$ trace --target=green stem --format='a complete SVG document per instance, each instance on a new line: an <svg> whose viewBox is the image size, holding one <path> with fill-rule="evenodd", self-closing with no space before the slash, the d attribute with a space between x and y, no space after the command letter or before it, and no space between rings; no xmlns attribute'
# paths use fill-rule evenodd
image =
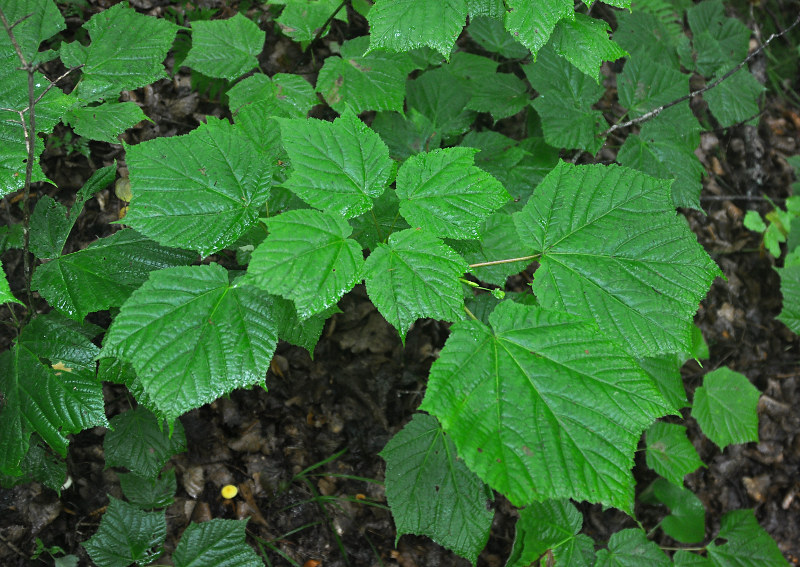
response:
<svg viewBox="0 0 800 567"><path fill-rule="evenodd" d="M468 266L471 268L490 266L516 262L521 261L525 261L534 260L540 257L542 255L540 254L533 255L507 259L471 264Z"/></svg>

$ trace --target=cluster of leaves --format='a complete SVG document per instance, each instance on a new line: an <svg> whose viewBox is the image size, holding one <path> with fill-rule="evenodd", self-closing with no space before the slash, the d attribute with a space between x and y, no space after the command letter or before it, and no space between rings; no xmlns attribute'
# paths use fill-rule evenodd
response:
<svg viewBox="0 0 800 567"><path fill-rule="evenodd" d="M334 19L365 13L371 34L350 39L323 62L315 86L299 75L256 73L266 33L242 13L224 20L194 21L183 65L205 77L231 82L225 94L232 120L211 117L189 134L123 146L132 196L122 230L66 255L63 247L85 202L115 179L113 165L94 172L70 209L45 196L37 202L21 245L38 259L30 284L54 310L25 324L11 350L0 355L0 473L5 484L33 478L58 488L65 469L47 451L66 455L68 435L93 426L109 426L107 460L138 475L122 482L129 504L114 499L99 532L85 546L100 566L153 560L165 531L162 508L175 480L141 450L156 445L160 456L180 448L180 416L237 388L261 386L279 339L312 350L340 298L362 280L374 305L402 338L423 317L452 322L450 337L433 366L421 409L385 448L387 496L399 533L424 534L474 562L488 539L494 490L521 508L511 566L545 559L559 565L622 565L646 556L648 564L725 565L730 557L756 565L783 565L780 553L749 511L730 513L703 555L680 550L671 560L641 529L620 531L601 551L580 531L581 517L569 500L596 502L634 514L633 453L646 430L648 465L662 477L645 495L671 509L660 527L677 542L702 543L706 536L702 503L683 486L683 477L702 465L681 424L657 420L689 406L679 368L698 352L692 317L719 270L701 247L675 206L698 207L702 168L694 153L702 127L686 102L665 106L688 93L692 73L714 82L746 56L750 31L711 0L687 8L691 40L677 23L683 4L652 3L649 10L620 11L613 42L607 22L575 11L572 0L446 0L353 1L344 12L335 0L285 0L277 3L279 30L305 47ZM40 52L40 44L65 28L52 0L0 0L6 31L0 38L0 195L48 180L36 162L42 139L62 120L83 137L110 142L146 117L137 104L118 101L120 91L139 88L167 76L163 64L180 28L174 22L142 15L122 3L95 15L83 26L89 42L65 42ZM707 374L691 410L707 436L719 446L757 440L756 391L744 376L725 369ZM600 65L627 56L617 80L620 110L613 118L635 125L616 154L619 165L576 165L558 159L559 151L594 156L617 128L597 106L602 96ZM762 87L744 69L705 93L711 121L726 126L752 118ZM187 554L211 539L242 542L243 524L216 524L186 530ZM106 421L101 388L103 381L126 384L139 408ZM532 294L474 294L474 283L498 289L536 260ZM37 66L56 57L80 79L68 95L37 71ZM525 128L517 139L480 126L514 116ZM331 122L307 118L320 98L340 116ZM108 330L85 322L87 314L105 309L115 314ZM473 52L455 47L466 23ZM132 537L125 525L147 526L148 538ZM2 278L0 300L20 303ZM236 265L219 263L225 250L234 251ZM195 561L176 552L176 565ZM370 126L358 116L374 111Z"/></svg>

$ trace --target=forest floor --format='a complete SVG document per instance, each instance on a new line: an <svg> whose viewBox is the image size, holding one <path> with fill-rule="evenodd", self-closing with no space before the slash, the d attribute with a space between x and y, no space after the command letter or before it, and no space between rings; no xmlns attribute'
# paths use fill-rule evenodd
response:
<svg viewBox="0 0 800 567"><path fill-rule="evenodd" d="M262 541L272 565L289 565L283 554L300 565L413 567L460 566L469 564L426 538L404 535L397 543L382 484L385 464L377 453L408 420L421 401L429 368L448 336L447 325L433 321L418 321L404 345L358 287L339 302L342 312L330 318L312 358L305 350L281 343L266 379L268 390L239 391L182 417L189 449L169 461L179 480L175 501L168 509L167 559L188 521L249 517L248 534ZM701 201L705 212L683 211L700 241L726 275L715 282L695 317L710 350L709 359L685 364L683 376L690 400L705 373L724 365L747 376L763 394L759 403L759 443L728 446L723 452L701 434L691 418L687 419L691 440L707 466L686 477L686 484L706 506L709 537L717 532L721 516L732 509L750 508L790 562L800 563L800 361L800 340L776 319L782 303L774 260L760 248L760 236L742 227L746 210L770 211L766 196L779 205L790 195L794 175L785 158L800 153L800 111L779 98L767 97L757 124L704 133L697 154L707 169ZM67 461L72 485L59 496L35 483L0 492L0 566L44 565L30 559L36 538L88 560L80 544L94 534L109 496L122 497L116 469L105 469L102 446L105 429L99 428L74 436ZM189 131L203 114L225 115L222 107L188 89L186 75L129 94L154 121L126 133L128 143ZM42 167L61 189L46 185L37 190L68 204L92 171L123 157L122 146L90 143L90 158L75 145L50 143ZM108 188L87 204L68 245L76 249L112 232L122 205ZM477 565L496 567L503 565L513 542L516 510L499 498L490 540ZM636 526L633 520L621 513L583 504L584 532L600 542L622 528ZM296 45L268 32L269 71L288 71L301 56ZM106 387L108 417L130 408L131 398L123 387ZM641 505L636 514L647 529L654 527L667 510ZM12 282L22 271L19 251L11 250L1 258ZM311 81L325 55L324 42L300 68ZM634 472L641 491L653 480L640 452ZM223 501L219 488L230 483L242 487L234 501ZM6 198L2 214L12 222L20 220ZM130 2L158 13L164 2ZM676 544L658 531L654 538L665 547ZM107 314L93 315L95 323L108 325ZM340 29L340 34L359 35L366 30ZM68 23L74 29L83 22L73 18Z"/></svg>

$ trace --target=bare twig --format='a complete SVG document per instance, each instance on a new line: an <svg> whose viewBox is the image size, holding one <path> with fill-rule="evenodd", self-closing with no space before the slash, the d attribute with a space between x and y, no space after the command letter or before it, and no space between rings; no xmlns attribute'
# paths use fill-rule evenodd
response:
<svg viewBox="0 0 800 567"><path fill-rule="evenodd" d="M653 118L665 110L671 107L693 98L709 90L714 88L734 74L738 71L752 59L766 48L773 40L783 36L799 24L800 24L800 14L795 21L785 29L779 32L774 33L758 48L750 54L736 66L727 72L721 77L704 87L658 107L638 117L620 124L613 125L599 135L603 137L616 130L629 127L635 125Z"/></svg>
<svg viewBox="0 0 800 567"><path fill-rule="evenodd" d="M526 261L534 260L540 257L540 253L535 255L499 260L470 264L469 267L473 268L489 266L511 263L519 261Z"/></svg>

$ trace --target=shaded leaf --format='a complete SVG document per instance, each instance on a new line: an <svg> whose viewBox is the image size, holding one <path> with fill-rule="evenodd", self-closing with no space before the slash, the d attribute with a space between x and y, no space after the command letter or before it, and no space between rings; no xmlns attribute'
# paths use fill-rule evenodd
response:
<svg viewBox="0 0 800 567"><path fill-rule="evenodd" d="M203 565L213 565L217 567L262 567L263 563L256 553L245 543L247 520L236 521L232 520L214 519L200 524L192 523L186 528L173 554L174 567L189 567Z"/></svg>
<svg viewBox="0 0 800 567"><path fill-rule="evenodd" d="M692 473L700 467L705 466L687 436L685 426L661 422L656 422L648 430L646 434L647 447L646 452L646 464L657 473L675 485L682 487L685 475Z"/></svg>
<svg viewBox="0 0 800 567"><path fill-rule="evenodd" d="M722 367L706 374L703 380L703 386L696 390L691 414L698 422L704 434L723 450L728 444L758 441L758 424L757 405L761 394L745 376L726 367Z"/></svg>
<svg viewBox="0 0 800 567"><path fill-rule="evenodd" d="M144 512L132 505L109 496L110 503L101 520L99 529L89 540L82 544L94 562L100 567L128 567L132 563L139 565L146 565L162 554L161 548L166 538L166 518L164 512Z"/></svg>

